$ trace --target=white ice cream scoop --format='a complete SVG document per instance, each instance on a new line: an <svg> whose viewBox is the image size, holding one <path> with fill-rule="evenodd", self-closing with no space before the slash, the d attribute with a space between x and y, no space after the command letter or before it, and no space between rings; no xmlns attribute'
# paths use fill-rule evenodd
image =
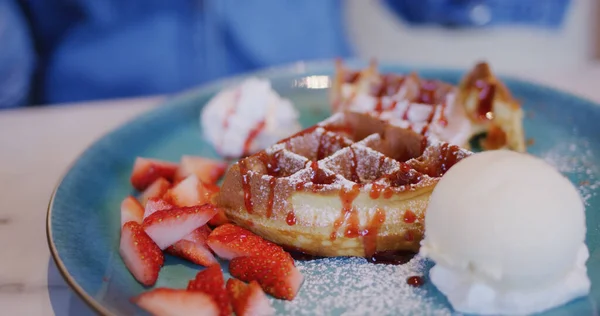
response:
<svg viewBox="0 0 600 316"><path fill-rule="evenodd" d="M569 180L544 161L529 155L503 150L475 154L454 165L442 178L432 193L425 219L425 235L420 253L436 262L430 273L431 282L446 295L453 306L459 312L483 314L525 314L539 312L565 303L575 298L589 293L590 283L586 273L585 263L589 255L584 241L586 232L584 206L579 193Z"/></svg>
<svg viewBox="0 0 600 316"><path fill-rule="evenodd" d="M272 89L269 81L265 79L249 78L238 86L223 90L210 100L201 113L201 123L205 137L216 149L221 155L230 158L236 158L255 153L273 144L279 140L289 136L301 129L298 119L299 115L289 100L282 98Z"/></svg>

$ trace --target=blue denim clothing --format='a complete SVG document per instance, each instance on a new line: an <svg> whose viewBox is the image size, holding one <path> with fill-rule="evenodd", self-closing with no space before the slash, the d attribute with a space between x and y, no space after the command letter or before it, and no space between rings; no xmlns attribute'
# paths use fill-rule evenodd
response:
<svg viewBox="0 0 600 316"><path fill-rule="evenodd" d="M16 107L27 103L30 84L34 69L35 63L35 58L32 44L25 19L22 13L13 1L0 0L0 109L10 107Z"/></svg>
<svg viewBox="0 0 600 316"><path fill-rule="evenodd" d="M34 103L55 103L176 92L213 79L262 67L302 60L352 56L352 50L344 30L342 0L26 0L0 0L0 109ZM384 0L388 8L408 23L418 25L429 24L460 27L475 27L519 24L555 28L561 26L570 0Z"/></svg>
<svg viewBox="0 0 600 316"><path fill-rule="evenodd" d="M54 103L175 92L219 77L263 67L305 59L316 59L351 56L351 50L343 30L340 0L330 1L313 0L305 1L256 0L233 1L227 0L26 0L22 8L18 7L15 0L0 0L5 9L0 11L0 15L5 14L20 22L0 33L0 42L4 44L0 50L0 108L22 105L24 102L5 102L11 89L22 95L27 91L25 86L10 77L11 65L18 68L16 72L29 79L34 65L38 65L33 88L37 103ZM31 40L30 33L34 34L37 56L36 60L31 45L27 45ZM29 28L22 20L22 12L26 12L30 22Z"/></svg>
<svg viewBox="0 0 600 316"><path fill-rule="evenodd" d="M571 0L384 0L389 8L408 23L415 25L441 25L455 27L488 27L508 25L519 25L555 29L561 26Z"/></svg>

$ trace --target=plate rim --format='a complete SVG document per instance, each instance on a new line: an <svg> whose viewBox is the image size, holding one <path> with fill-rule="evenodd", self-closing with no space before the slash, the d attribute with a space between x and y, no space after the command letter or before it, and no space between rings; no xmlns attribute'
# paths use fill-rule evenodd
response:
<svg viewBox="0 0 600 316"><path fill-rule="evenodd" d="M72 290L97 314L109 316L117 316L84 290L69 272L59 254L53 238L52 227L52 213L55 197L59 188L63 183L65 178L84 154L90 150L101 140L119 132L126 126L133 122L148 116L169 104L176 104L186 99L196 96L203 91L208 92L242 80L251 76L264 77L275 77L279 75L304 74L326 69L335 65L335 61L340 59L325 59L321 60L309 60L301 61L249 71L207 82L182 91L164 95L164 99L155 106L145 110L98 136L83 149L65 168L58 179L51 193L46 212L46 237L50 254L60 274ZM550 90L591 106L596 107L600 112L600 103L589 98L554 86L512 75L506 75L500 72L496 75L504 81L508 80L521 85L528 85L539 89ZM393 67L411 69L419 69L419 71L457 72L466 73L470 68L459 67L427 66L420 64L411 64L389 61L378 61L378 68ZM343 59L344 64L354 68L369 65L367 60L356 58Z"/></svg>

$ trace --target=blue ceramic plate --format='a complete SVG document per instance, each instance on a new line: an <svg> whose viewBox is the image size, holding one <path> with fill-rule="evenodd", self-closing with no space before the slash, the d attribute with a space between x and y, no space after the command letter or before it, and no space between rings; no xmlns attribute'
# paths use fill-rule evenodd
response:
<svg viewBox="0 0 600 316"><path fill-rule="evenodd" d="M147 289L136 282L126 269L118 253L121 199L132 193L129 177L135 156L144 156L176 161L184 154L218 157L211 146L202 139L198 118L202 107L220 89L242 79L234 78L197 89L175 98L158 108L135 119L97 141L72 165L56 189L49 206L47 225L49 245L58 267L67 281L90 306L102 314L131 315L144 313L127 300ZM596 194L600 183L600 106L584 99L546 87L510 78L504 78L507 85L526 110L525 129L530 142L529 152L542 157L564 172L579 188L587 204L587 242L591 255L588 265L592 286L591 295L551 311L547 315L590 315L596 313L596 306L600 299L600 217L600 200ZM402 266L372 265L361 259L336 258L302 262L298 264L306 279L297 298L291 302L272 300L278 312L283 315L394 315L453 314L452 310L445 298L429 283L419 288L408 287L406 278L413 275L426 275L431 263L416 259ZM301 112L301 122L306 127L328 117L327 87L334 70L333 63L300 63L291 67L269 70L253 74L271 79L274 87L283 96L291 99ZM201 267L168 256L156 286L183 288ZM465 71L415 68L393 65L382 65L383 71L398 72L418 71L422 76L456 83ZM364 64L356 62L350 65L358 68Z"/></svg>

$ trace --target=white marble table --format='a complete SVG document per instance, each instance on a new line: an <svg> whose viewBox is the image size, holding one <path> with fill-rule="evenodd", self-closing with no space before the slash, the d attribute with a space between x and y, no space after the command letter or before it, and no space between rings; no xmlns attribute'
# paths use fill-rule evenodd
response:
<svg viewBox="0 0 600 316"><path fill-rule="evenodd" d="M0 262L0 315L88 315L93 314L85 305L68 287L62 279L50 257L47 247L45 228L46 210L51 192L68 165L93 141L108 131L142 112L160 104L164 97L95 102L51 107L30 108L20 110L0 111L0 243L2 251ZM600 65L591 65L585 69L575 69L569 72L547 71L543 73L521 73L521 77L529 78L579 94L600 103Z"/></svg>

